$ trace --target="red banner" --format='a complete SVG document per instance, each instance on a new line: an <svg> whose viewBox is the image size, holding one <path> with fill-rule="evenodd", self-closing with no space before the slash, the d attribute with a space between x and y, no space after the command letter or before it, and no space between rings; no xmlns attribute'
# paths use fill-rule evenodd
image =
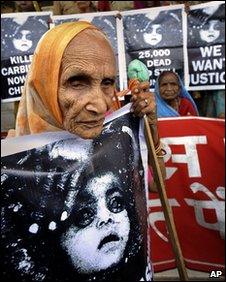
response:
<svg viewBox="0 0 226 282"><path fill-rule="evenodd" d="M167 174L167 178L165 183L169 202L173 212L176 227L186 267L195 270L209 272L213 270L224 270L225 206L225 181L224 166L225 124L224 120L194 117L185 117L181 118L165 118L159 120L159 129L161 138L167 152L165 159ZM149 209L150 207L149 219L151 238L151 255L153 262L155 272L171 269L176 267L174 254L168 237L160 201L157 194L153 193L149 195Z"/></svg>

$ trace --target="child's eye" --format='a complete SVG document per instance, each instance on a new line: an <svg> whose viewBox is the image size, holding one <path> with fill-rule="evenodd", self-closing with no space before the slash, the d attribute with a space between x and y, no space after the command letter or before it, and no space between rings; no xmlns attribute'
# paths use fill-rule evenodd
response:
<svg viewBox="0 0 226 282"><path fill-rule="evenodd" d="M89 225L93 221L95 214L94 210L90 208L82 208L84 209L80 209L76 214L74 220L75 225L81 228L83 227L83 228Z"/></svg>
<svg viewBox="0 0 226 282"><path fill-rule="evenodd" d="M118 213L125 209L123 198L120 196L116 196L114 197L110 200L108 204L109 206L110 211L112 211L114 213Z"/></svg>
<svg viewBox="0 0 226 282"><path fill-rule="evenodd" d="M125 205L123 197L121 193L117 191L118 192L114 192L111 196L110 195L107 201L107 205L109 210L114 213L118 213L124 210L125 209Z"/></svg>

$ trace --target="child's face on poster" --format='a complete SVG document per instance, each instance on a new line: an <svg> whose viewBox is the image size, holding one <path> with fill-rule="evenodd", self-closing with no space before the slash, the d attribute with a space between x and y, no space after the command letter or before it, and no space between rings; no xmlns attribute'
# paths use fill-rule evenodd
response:
<svg viewBox="0 0 226 282"><path fill-rule="evenodd" d="M214 20L211 21L210 21L201 29L200 30L200 38L208 43L214 42L220 35L220 31L218 25L218 21Z"/></svg>
<svg viewBox="0 0 226 282"><path fill-rule="evenodd" d="M151 26L152 30L150 33L144 33L144 41L148 44L152 46L154 46L161 42L162 38L162 34L161 25L159 24L155 24Z"/></svg>
<svg viewBox="0 0 226 282"><path fill-rule="evenodd" d="M79 273L88 274L106 269L119 263L123 256L128 241L130 226L128 215L126 210L123 196L121 190L119 179L112 173L108 173L98 177L96 177L88 181L86 188L81 192L76 201L75 208L72 216L73 223L63 235L61 241L63 248L69 256L74 267Z"/></svg>
<svg viewBox="0 0 226 282"><path fill-rule="evenodd" d="M31 39L31 31L27 30L20 30L16 35L14 39L13 37L13 44L15 48L16 49L21 51L24 52L28 51L31 47L32 47L33 43Z"/></svg>

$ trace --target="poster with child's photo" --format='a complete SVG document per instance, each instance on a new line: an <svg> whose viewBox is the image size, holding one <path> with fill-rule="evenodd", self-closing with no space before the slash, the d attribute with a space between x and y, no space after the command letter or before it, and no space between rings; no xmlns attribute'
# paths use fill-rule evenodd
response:
<svg viewBox="0 0 226 282"><path fill-rule="evenodd" d="M189 89L193 90L205 90L224 89L225 81L225 5L224 1L214 1L192 7L187 17L187 37L189 80Z"/></svg>
<svg viewBox="0 0 226 282"><path fill-rule="evenodd" d="M124 12L122 13L123 25L123 30L125 43L126 61L127 67L132 60L137 59L143 62L147 66L149 73L150 88L154 89L156 80L160 73L167 70L171 70L176 71L182 79L184 75L183 52L182 13L183 9L183 5L176 5L174 6L169 6L157 8L145 9Z"/></svg>
<svg viewBox="0 0 226 282"><path fill-rule="evenodd" d="M5 102L10 101L15 101L20 99L27 72L31 63L34 51L40 39L44 33L48 31L49 27L51 12L31 12L27 13L1 14L1 65L2 85L1 100Z"/></svg>
<svg viewBox="0 0 226 282"><path fill-rule="evenodd" d="M66 132L55 132L24 136L2 141L4 153L1 159L2 163L1 177L2 187L2 222L1 229L2 241L1 248L3 276L3 281L134 281L152 281L152 270L149 262L147 218L147 185L146 181L147 151L139 124L139 119L127 113L110 120L105 124L102 134L94 140L85 140ZM16 141L17 147L13 146Z"/></svg>

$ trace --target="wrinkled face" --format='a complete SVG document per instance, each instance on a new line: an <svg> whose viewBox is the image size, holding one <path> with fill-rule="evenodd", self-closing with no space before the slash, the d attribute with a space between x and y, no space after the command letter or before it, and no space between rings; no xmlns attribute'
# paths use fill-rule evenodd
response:
<svg viewBox="0 0 226 282"><path fill-rule="evenodd" d="M31 31L27 30L21 30L13 39L13 43L15 48L23 52L27 51L31 48L33 44L31 38Z"/></svg>
<svg viewBox="0 0 226 282"><path fill-rule="evenodd" d="M68 254L75 269L80 273L84 273L88 274L106 269L118 263L123 257L129 235L130 226L128 214L125 208L125 204L118 178L111 173L107 173L99 177L96 177L88 182L86 187L78 196L75 203L74 210L72 214L73 218L73 223L63 235L61 240L63 248Z"/></svg>
<svg viewBox="0 0 226 282"><path fill-rule="evenodd" d="M58 92L58 99L63 118L63 125L64 129L81 137L87 139L91 139L97 137L101 132L103 125L105 114L111 107L114 94L116 71L115 57L111 47L106 39L97 31L85 30L79 34L70 42L65 51L62 59Z"/></svg>
<svg viewBox="0 0 226 282"><path fill-rule="evenodd" d="M160 95L164 100L170 100L174 99L179 95L180 89L178 78L172 73L168 73L168 74L163 75L163 77L161 78L159 83Z"/></svg>
<svg viewBox="0 0 226 282"><path fill-rule="evenodd" d="M162 40L161 27L159 24L156 24L152 25L152 32L150 33L144 33L144 41L149 44L153 46L157 45Z"/></svg>
<svg viewBox="0 0 226 282"><path fill-rule="evenodd" d="M211 21L205 26L200 30L200 38L208 43L215 41L220 35L220 31L218 26L218 22L214 20L212 21Z"/></svg>

